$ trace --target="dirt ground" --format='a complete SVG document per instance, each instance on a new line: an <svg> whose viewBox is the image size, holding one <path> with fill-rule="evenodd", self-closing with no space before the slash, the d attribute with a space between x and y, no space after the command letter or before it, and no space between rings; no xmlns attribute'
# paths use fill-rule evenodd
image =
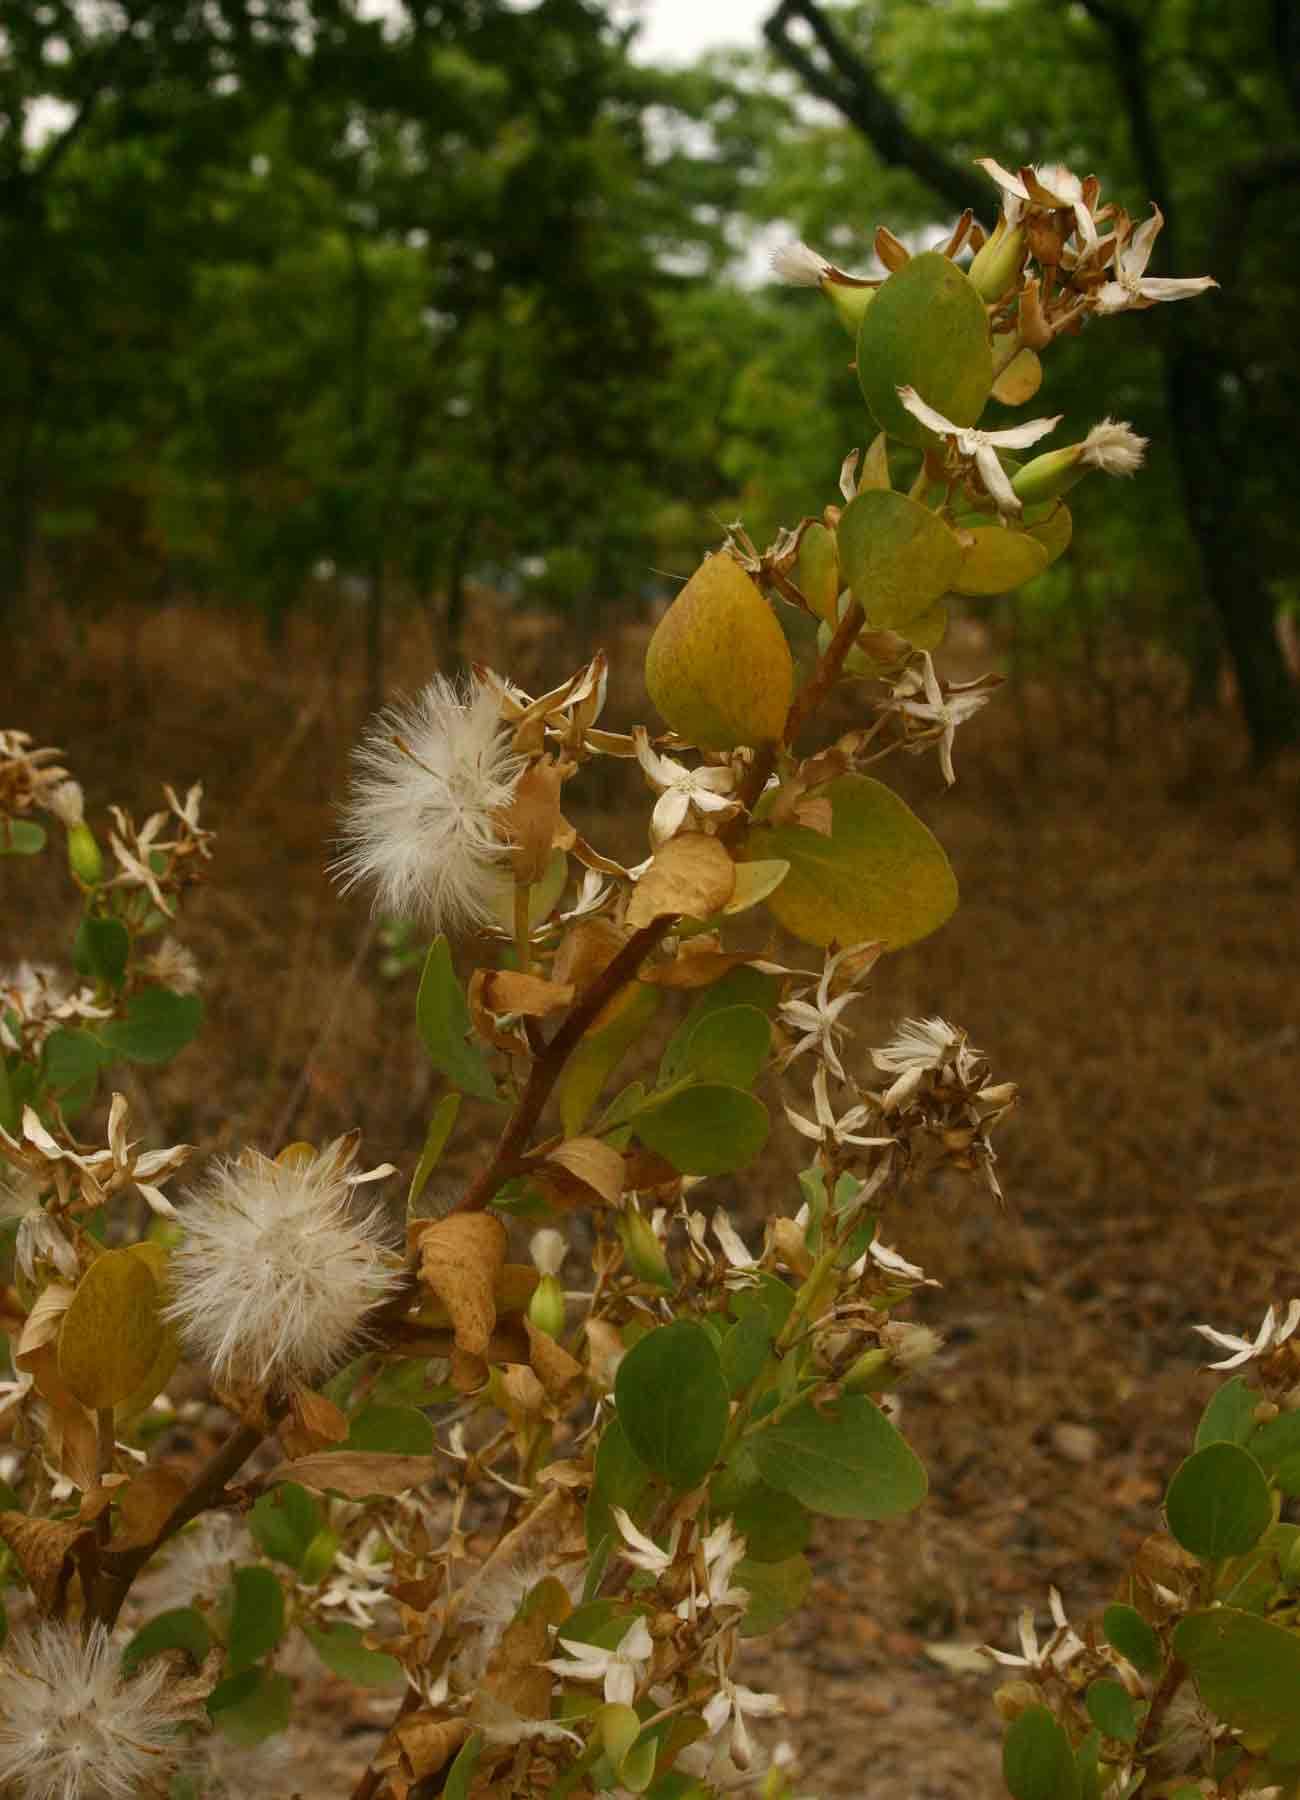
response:
<svg viewBox="0 0 1300 1800"><path fill-rule="evenodd" d="M1300 1291L1300 929L1296 772L1253 777L1232 717L1184 721L1173 676L1155 659L1118 649L1102 697L1071 670L1019 682L961 731L956 788L944 794L933 759L885 768L944 841L963 886L960 912L937 936L879 966L860 1014L864 1040L878 1042L900 1016L939 1012L961 1024L1024 1098L1000 1137L1006 1213L975 1188L945 1182L887 1223L886 1237L942 1281L913 1310L947 1335L945 1352L904 1395L903 1426L931 1469L932 1496L918 1517L893 1527L825 1525L815 1548L816 1582L808 1611L751 1652L745 1679L784 1692L804 1790L830 1800L980 1800L1001 1792L991 1675L962 1669L961 1647L1013 1643L1016 1615L1058 1586L1076 1618L1106 1599L1156 1511L1215 1378L1202 1372L1198 1320L1252 1333L1266 1305ZM413 976L383 977L362 901L341 903L322 872L362 704L351 639L302 620L281 650L267 650L249 624L178 608L156 616L113 614L76 630L53 615L6 692L5 720L64 747L96 814L111 799L148 811L162 781L204 780L218 855L181 931L207 971L206 1035L168 1071L131 1078L132 1104L149 1137L213 1147L327 1137L359 1123L370 1158L411 1166L433 1091L413 1034ZM333 1792L366 1762L387 1707L320 1683L286 1762L257 1779L259 1794ZM480 609L476 649L530 684L574 666L554 633ZM0 863L0 905L20 929L2 959L50 948L57 884ZM717 1197L753 1223L781 1196L799 1160L780 1127L760 1172L716 1184ZM627 768L601 770L583 825L610 849L634 851L617 797ZM619 631L612 724L634 717L642 630ZM427 638L414 620L394 632L389 655L409 691L432 671ZM954 649L963 675L1000 661L967 630ZM469 1140L454 1144L450 1176L474 1165Z"/></svg>

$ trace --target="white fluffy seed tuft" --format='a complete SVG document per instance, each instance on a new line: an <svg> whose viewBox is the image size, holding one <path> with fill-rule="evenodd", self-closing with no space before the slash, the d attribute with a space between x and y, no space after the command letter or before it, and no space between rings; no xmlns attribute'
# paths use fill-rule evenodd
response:
<svg viewBox="0 0 1300 1800"><path fill-rule="evenodd" d="M1113 476L1132 475L1141 467L1148 440L1137 434L1127 422L1113 420L1108 418L1095 425L1085 437L1081 460Z"/></svg>
<svg viewBox="0 0 1300 1800"><path fill-rule="evenodd" d="M380 1213L357 1211L351 1191L359 1178L348 1175L357 1140L341 1139L316 1155L277 1163L255 1152L214 1166L181 1210L187 1236L171 1258L172 1297L166 1315L178 1325L188 1353L208 1367L217 1381L263 1385L273 1377L279 1385L312 1381L342 1360L363 1334L366 1315L396 1288L401 1274L385 1251L386 1228Z"/></svg>
<svg viewBox="0 0 1300 1800"><path fill-rule="evenodd" d="M784 283L795 286L818 287L832 267L824 257L799 240L779 247L771 256L771 265L776 276Z"/></svg>
<svg viewBox="0 0 1300 1800"><path fill-rule="evenodd" d="M98 1624L84 1641L78 1628L49 1621L12 1640L0 1655L0 1789L22 1794L26 1800L136 1800L137 1795L158 1790L175 1759L175 1716L163 1692L168 1670L160 1660L149 1661L129 1680L122 1679L118 1650L108 1633Z"/></svg>
<svg viewBox="0 0 1300 1800"><path fill-rule="evenodd" d="M331 868L345 890L373 883L377 910L444 929L488 922L507 850L495 821L509 801L523 763L511 750L510 732L501 721L496 695L476 680L461 692L443 677L436 677L415 700L388 707L376 716L354 754L354 781L341 826L342 853Z"/></svg>

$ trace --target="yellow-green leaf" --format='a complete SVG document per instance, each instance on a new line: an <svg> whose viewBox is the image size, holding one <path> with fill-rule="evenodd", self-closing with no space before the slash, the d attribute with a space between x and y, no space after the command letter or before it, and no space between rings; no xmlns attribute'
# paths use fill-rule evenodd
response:
<svg viewBox="0 0 1300 1800"><path fill-rule="evenodd" d="M993 386L993 359L985 304L966 275L938 251L915 256L883 284L864 315L858 336L857 363L859 380L866 402L878 426L894 437L920 448L935 445L937 437L903 408L896 389L905 385L914 387L925 401L957 426L975 425Z"/></svg>
<svg viewBox="0 0 1300 1800"><path fill-rule="evenodd" d="M163 1340L158 1287L146 1261L128 1248L105 1252L91 1266L82 1279L64 1317L59 1340L58 1363L61 1380L82 1404L93 1410L105 1410L131 1398L148 1378Z"/></svg>
<svg viewBox="0 0 1300 1800"><path fill-rule="evenodd" d="M824 619L834 620L840 585L835 535L825 525L814 523L806 528L800 541L797 569L798 587L816 613Z"/></svg>
<svg viewBox="0 0 1300 1800"><path fill-rule="evenodd" d="M967 533L971 540L953 585L953 592L977 598L1010 592L1043 571L1048 565L1049 551L1035 534L995 524L976 526Z"/></svg>
<svg viewBox="0 0 1300 1800"><path fill-rule="evenodd" d="M957 904L957 883L947 857L932 833L891 789L868 777L848 774L819 789L832 803L832 828L829 836L797 825L757 826L750 831L744 855L756 858L782 857L792 865L784 881L765 903L780 923L805 942L825 947L833 940L845 945L874 940L896 949L927 935L948 919Z"/></svg>
<svg viewBox="0 0 1300 1800"><path fill-rule="evenodd" d="M701 747L720 750L775 741L781 737L793 690L793 664L789 647L772 610L752 580L733 558L723 553L709 558L685 585L655 631L648 649L645 668L646 687L654 704L673 730Z"/></svg>
<svg viewBox="0 0 1300 1800"><path fill-rule="evenodd" d="M1024 346L995 378L992 389L992 397L1004 405L1013 406L1024 404L1039 390L1043 376L1041 361L1033 349ZM1002 350L1007 340L999 337L994 344L995 352Z"/></svg>
<svg viewBox="0 0 1300 1800"><path fill-rule="evenodd" d="M1067 506L1060 501L1050 511L1047 517L1036 523L1026 523L1026 532L1047 550L1047 567L1055 562L1069 546L1072 536L1072 516Z"/></svg>
<svg viewBox="0 0 1300 1800"><path fill-rule="evenodd" d="M837 529L841 575L863 608L870 627L904 632L954 586L963 562L963 546L953 531L928 508L892 490L873 489L859 495L843 512Z"/></svg>

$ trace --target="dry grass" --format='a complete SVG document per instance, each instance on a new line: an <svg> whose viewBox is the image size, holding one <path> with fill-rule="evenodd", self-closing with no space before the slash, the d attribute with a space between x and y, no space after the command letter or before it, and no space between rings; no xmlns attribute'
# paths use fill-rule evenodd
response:
<svg viewBox="0 0 1300 1800"><path fill-rule="evenodd" d="M999 1216L978 1191L944 1184L887 1224L887 1236L944 1281L921 1305L950 1346L906 1404L905 1425L932 1470L932 1497L918 1524L823 1531L812 1609L753 1657L750 1678L786 1688L806 1786L824 1796L978 1796L998 1792L989 1678L951 1675L926 1656L928 1643L1006 1638L1015 1613L1057 1583L1077 1611L1103 1598L1145 1532L1214 1378L1199 1373L1195 1320L1252 1328L1268 1303L1298 1290L1300 1005L1294 776L1251 777L1231 718L1186 727L1158 663L1111 708L1111 750L1097 751L1091 701L1068 679L1005 696L964 730L957 788L942 794L932 761L896 770L903 788L946 843L963 884L963 907L944 932L879 969L862 1029L877 1040L898 1015L941 1011L967 1027L1000 1077L1022 1082L1023 1107L1003 1132L1001 1170L1011 1208ZM7 695L10 721L66 748L96 811L110 798L147 810L161 780L205 779L219 847L210 885L188 910L183 934L207 968L210 1021L202 1042L161 1075L134 1082L157 1133L215 1147L282 1134L319 1138L360 1123L370 1154L410 1165L433 1091L411 1027L412 979L379 980L373 953L356 959L365 909L338 901L321 871L360 709L360 685L335 639L308 625L284 653L270 654L248 624L179 611L95 622L76 645L54 628ZM53 947L59 892L54 878L0 864L3 916L24 921L5 957ZM785 1193L797 1154L782 1128L764 1172L730 1186L728 1198L753 1220ZM631 850L613 770L583 825ZM413 688L431 669L415 624L394 635L390 662ZM614 705L628 717L644 634L631 629L608 646L633 672ZM525 630L537 673L566 671L565 647ZM477 651L505 664L506 620L485 611ZM358 1767L374 1736L340 1740L336 1755ZM472 1135L456 1144L452 1171L473 1160ZM319 1734L344 1730L322 1709Z"/></svg>

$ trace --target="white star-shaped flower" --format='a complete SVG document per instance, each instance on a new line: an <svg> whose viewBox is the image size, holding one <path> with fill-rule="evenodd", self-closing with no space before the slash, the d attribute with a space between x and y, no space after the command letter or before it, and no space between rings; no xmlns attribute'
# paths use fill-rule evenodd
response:
<svg viewBox="0 0 1300 1800"><path fill-rule="evenodd" d="M779 1067L785 1068L806 1052L812 1049L841 1081L847 1078L838 1054L837 1041L849 1028L839 1023L840 1015L854 1000L862 997L855 985L868 973L883 950L883 944L864 942L844 949L827 960L812 1000L804 993L782 1004L778 1009L781 1019L800 1035L797 1042L781 1056ZM839 967L847 959L851 960L854 972L850 986L835 998L831 998L831 987Z"/></svg>
<svg viewBox="0 0 1300 1800"><path fill-rule="evenodd" d="M1274 1307L1270 1306L1253 1341L1222 1332L1208 1325L1198 1325L1191 1328L1211 1343L1232 1353L1226 1359L1206 1366L1214 1370L1229 1370L1270 1354L1294 1334L1300 1323L1300 1298L1291 1300L1283 1319L1279 1321Z"/></svg>
<svg viewBox="0 0 1300 1800"><path fill-rule="evenodd" d="M644 1619L638 1616L613 1650L608 1650L589 1644L561 1638L559 1642L567 1657L544 1661L539 1665L569 1680L602 1681L605 1703L631 1706L653 1651L653 1643Z"/></svg>
<svg viewBox="0 0 1300 1800"><path fill-rule="evenodd" d="M881 1268L891 1275L925 1285L940 1286L939 1282L926 1276L922 1268L907 1261L901 1254L882 1243L877 1239L873 1239L866 1254Z"/></svg>
<svg viewBox="0 0 1300 1800"><path fill-rule="evenodd" d="M1012 449L1029 447L1055 429L1063 415L1030 421L1018 426L992 431L983 431L955 424L925 402L911 386L900 386L897 391L904 408L932 431L953 439L960 454L972 460L998 510L1006 516L1020 517L1023 508L997 455L998 448Z"/></svg>
<svg viewBox="0 0 1300 1800"><path fill-rule="evenodd" d="M952 748L957 727L981 709L991 697L990 690L950 691L946 699L937 677L931 655L925 651L922 681L925 699L904 698L898 703L900 711L940 730L939 754L942 772L947 785L952 785L956 780L952 757Z"/></svg>
<svg viewBox="0 0 1300 1800"><path fill-rule="evenodd" d="M1160 208L1153 203L1152 217L1139 226L1127 243L1118 246L1115 253L1114 278L1099 289L1094 300L1095 310L1101 314L1111 314L1131 309L1145 309L1163 301L1174 301L1195 296L1219 285L1212 277L1184 278L1147 277L1145 273L1156 239L1164 223Z"/></svg>
<svg viewBox="0 0 1300 1800"><path fill-rule="evenodd" d="M790 1123L801 1134L817 1142L837 1145L854 1144L865 1147L887 1147L895 1141L892 1137L883 1137L859 1135L858 1128L866 1124L870 1117L870 1108L864 1104L855 1105L836 1119L828 1098L826 1068L819 1065L813 1080L813 1095L816 1118L811 1120L787 1106L785 1110Z"/></svg>
<svg viewBox="0 0 1300 1800"><path fill-rule="evenodd" d="M704 1721L711 1738L720 1734L731 1723L729 1750L732 1760L740 1770L747 1769L751 1763L753 1751L745 1721L747 1717L773 1717L784 1711L783 1704L777 1696L759 1692L732 1681L720 1671L721 1686L703 1710Z"/></svg>
<svg viewBox="0 0 1300 1800"><path fill-rule="evenodd" d="M624 1559L645 1572L657 1577L665 1573L675 1560L681 1531L680 1521L675 1524L671 1532L667 1549L662 1549L649 1537L638 1529L625 1509L613 1506L612 1514L625 1546L619 1550Z"/></svg>
<svg viewBox="0 0 1300 1800"><path fill-rule="evenodd" d="M1000 1651L990 1646L981 1646L985 1653L1004 1666L1037 1669L1045 1666L1060 1670L1083 1651L1085 1646L1070 1626L1058 1591L1054 1587L1049 1590L1049 1602L1055 1629L1040 1647L1032 1608L1026 1608L1019 1617L1019 1634L1021 1654Z"/></svg>
<svg viewBox="0 0 1300 1800"><path fill-rule="evenodd" d="M736 776L730 767L702 767L690 769L654 751L644 728L639 727L634 734L638 760L659 796L652 813L651 834L654 842L659 845L671 838L686 822L692 807L702 814L726 812L732 808Z"/></svg>

